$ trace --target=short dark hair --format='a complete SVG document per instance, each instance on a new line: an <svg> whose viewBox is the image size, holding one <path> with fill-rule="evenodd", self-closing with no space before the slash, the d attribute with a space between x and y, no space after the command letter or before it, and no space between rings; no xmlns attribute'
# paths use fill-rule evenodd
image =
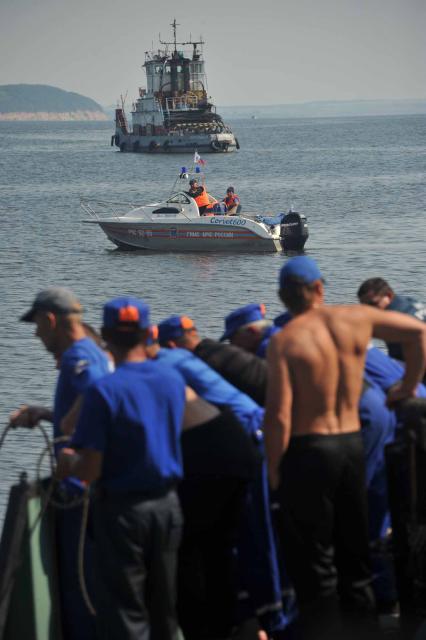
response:
<svg viewBox="0 0 426 640"><path fill-rule="evenodd" d="M394 295L394 293L387 281L379 277L375 277L366 280L362 283L357 292L358 299L360 299L366 295L370 294L383 296L388 295Z"/></svg>
<svg viewBox="0 0 426 640"><path fill-rule="evenodd" d="M148 334L148 330L146 329L137 328L133 330L127 331L119 330L121 329L103 327L101 330L101 334L104 341L124 350L128 350L146 341Z"/></svg>
<svg viewBox="0 0 426 640"><path fill-rule="evenodd" d="M307 285L304 281L297 278L292 278L287 281L286 286L279 289L279 294L281 299L290 312L297 314L302 313L310 309L313 296L316 286L316 281Z"/></svg>

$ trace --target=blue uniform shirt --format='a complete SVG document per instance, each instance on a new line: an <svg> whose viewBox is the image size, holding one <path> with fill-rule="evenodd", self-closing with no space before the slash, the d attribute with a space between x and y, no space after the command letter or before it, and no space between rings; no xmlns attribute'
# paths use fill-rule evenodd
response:
<svg viewBox="0 0 426 640"><path fill-rule="evenodd" d="M275 326L281 328L291 321L293 317L287 310L276 317L273 322Z"/></svg>
<svg viewBox="0 0 426 640"><path fill-rule="evenodd" d="M110 364L105 352L101 350L91 338L84 338L73 343L62 355L60 363L60 371L56 386L53 414L54 438L63 435L60 429L60 423L62 419L69 411L77 398L96 380L110 372ZM57 445L57 450L65 445Z"/></svg>
<svg viewBox="0 0 426 640"><path fill-rule="evenodd" d="M261 428L263 420L264 410L257 405L250 397L237 389L199 358L187 350L178 348L172 349L165 348L160 350L157 359L177 369L181 374L188 385L201 397L212 404L230 408L247 432L255 435Z"/></svg>
<svg viewBox="0 0 426 640"><path fill-rule="evenodd" d="M279 331L280 331L280 327L273 325L266 329L266 330L263 334L262 339L256 352L256 355L259 357L265 358L268 345L272 335Z"/></svg>
<svg viewBox="0 0 426 640"><path fill-rule="evenodd" d="M135 491L153 495L166 488L182 477L182 466L180 446L180 437L185 401L185 384L179 373L161 363L152 361L122 363L113 373L95 382L86 392L81 414L72 443L76 448L93 449L103 453L102 474L99 483L101 487L118 492L128 492Z"/></svg>
<svg viewBox="0 0 426 640"><path fill-rule="evenodd" d="M376 347L372 347L367 350L365 365L365 376L368 382L375 384L385 392L387 392L391 386L400 380L404 374L404 365L388 356ZM426 397L426 388L424 384L419 384L416 393L417 397Z"/></svg>
<svg viewBox="0 0 426 640"><path fill-rule="evenodd" d="M395 295L391 302L385 310L396 311L410 315L421 321L426 322L426 306L412 297L400 295ZM403 352L400 344L396 343L387 343L388 351L390 357L395 358L399 360L403 360Z"/></svg>

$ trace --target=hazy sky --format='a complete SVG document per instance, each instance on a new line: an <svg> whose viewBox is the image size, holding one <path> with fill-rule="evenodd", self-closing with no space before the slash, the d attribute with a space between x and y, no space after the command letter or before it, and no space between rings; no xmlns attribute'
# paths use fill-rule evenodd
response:
<svg viewBox="0 0 426 640"><path fill-rule="evenodd" d="M157 44L159 31L163 39L171 39L170 23L176 16L181 40L202 35L206 42L204 47L209 93L219 105L281 104L321 100L426 98L426 0L256 0L175 0L32 0L0 0L0 84L31 83L52 85L93 98L104 106L114 104L121 93L128 91L129 102L136 98L138 86L144 86L144 52Z"/></svg>

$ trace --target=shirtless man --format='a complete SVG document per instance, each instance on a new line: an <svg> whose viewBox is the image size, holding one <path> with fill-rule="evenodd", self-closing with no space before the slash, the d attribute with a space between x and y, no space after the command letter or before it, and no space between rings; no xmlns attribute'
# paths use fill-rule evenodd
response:
<svg viewBox="0 0 426 640"><path fill-rule="evenodd" d="M370 610L375 606L370 586L364 467L364 456L358 411L366 349L371 337L402 343L407 364L403 379L390 390L388 396L388 404L413 396L424 369L426 358L426 335L424 324L406 315L393 312L385 312L363 305L324 306L324 288L322 276L315 262L302 255L288 261L281 270L279 296L294 318L283 330L272 337L268 351L268 385L264 428L270 483L278 491L282 518L284 551L301 606L339 593L341 603L362 610Z"/></svg>

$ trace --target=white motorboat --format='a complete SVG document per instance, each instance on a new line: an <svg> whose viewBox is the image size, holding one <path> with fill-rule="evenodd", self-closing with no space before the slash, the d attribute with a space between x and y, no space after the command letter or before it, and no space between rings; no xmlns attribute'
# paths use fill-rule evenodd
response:
<svg viewBox="0 0 426 640"><path fill-rule="evenodd" d="M307 222L305 216L296 212L283 213L267 217L259 212L253 212L234 215L223 213L211 213L207 215L200 215L197 203L182 187L178 190L173 190L171 196L164 201L145 205L111 202L82 198L81 205L89 217L85 222L99 225L112 242L120 248L175 252L277 252L283 249L302 249L308 236ZM179 177L180 182L187 180L191 174L181 173Z"/></svg>

